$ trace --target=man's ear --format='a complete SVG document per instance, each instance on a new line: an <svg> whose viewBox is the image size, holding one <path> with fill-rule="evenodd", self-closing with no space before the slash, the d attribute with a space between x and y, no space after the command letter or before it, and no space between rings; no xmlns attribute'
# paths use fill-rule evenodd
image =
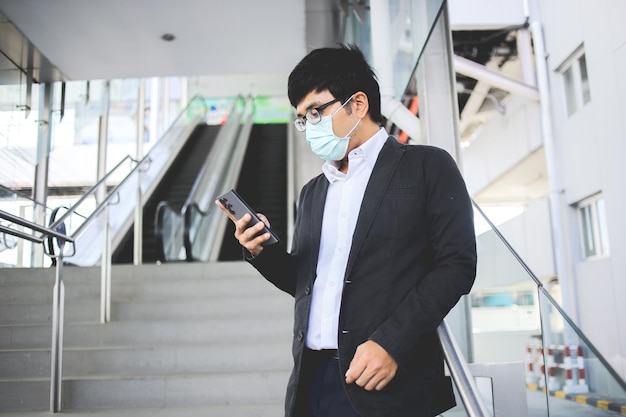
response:
<svg viewBox="0 0 626 417"><path fill-rule="evenodd" d="M353 105L352 106L355 113L358 118L364 118L368 114L369 110L369 101L367 96L364 92L360 91L354 94L352 101Z"/></svg>

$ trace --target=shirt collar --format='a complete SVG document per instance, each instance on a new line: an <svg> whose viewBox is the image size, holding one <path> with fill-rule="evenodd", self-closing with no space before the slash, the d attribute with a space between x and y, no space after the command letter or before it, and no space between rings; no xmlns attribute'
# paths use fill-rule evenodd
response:
<svg viewBox="0 0 626 417"><path fill-rule="evenodd" d="M386 141L389 136L384 127L381 127L372 137L356 148L349 153L348 158L350 160L358 155L364 158L370 170L372 170L375 164L379 154ZM326 161L322 167L322 170L327 179L331 184L338 180L345 179L346 175L338 169L339 165L339 161Z"/></svg>

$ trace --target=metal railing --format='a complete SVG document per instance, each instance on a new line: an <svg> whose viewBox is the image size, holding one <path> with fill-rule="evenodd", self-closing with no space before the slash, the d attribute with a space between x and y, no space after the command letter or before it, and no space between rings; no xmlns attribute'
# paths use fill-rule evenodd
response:
<svg viewBox="0 0 626 417"><path fill-rule="evenodd" d="M65 290L62 272L64 256L71 256L75 253L74 238L63 233L62 223L58 223L56 227L47 228L0 210L0 218L39 233L39 236L4 226L0 226L2 232L37 243L43 243L46 238L55 238L60 249L58 256L47 251L43 251L52 258L56 258L55 279L53 290L52 331L51 356L50 411L54 413L61 411L62 385L63 332L64 322ZM72 251L67 255L63 254L66 243L71 243Z"/></svg>

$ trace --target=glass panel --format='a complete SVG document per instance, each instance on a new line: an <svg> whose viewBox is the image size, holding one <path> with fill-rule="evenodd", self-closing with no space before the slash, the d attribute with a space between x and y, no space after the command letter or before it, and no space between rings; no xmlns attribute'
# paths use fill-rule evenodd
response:
<svg viewBox="0 0 626 417"><path fill-rule="evenodd" d="M552 416L552 410L571 410L561 415L612 416L624 411L620 406L626 403L626 384L615 372L606 360L560 308L550 293L544 288L540 288L539 293L544 331L543 336L543 345L547 347L542 358L548 377L549 404Z"/></svg>
<svg viewBox="0 0 626 417"><path fill-rule="evenodd" d="M564 85L566 104L568 115L574 114L577 110L577 102L575 80L573 72L573 68L571 65L563 74Z"/></svg>
<svg viewBox="0 0 626 417"><path fill-rule="evenodd" d="M30 256L35 243L6 234L0 233L0 267L29 267L33 266L33 260ZM32 219L35 206L40 205L24 194L15 191L0 185L0 210L25 219ZM27 228L21 227L4 220L0 220L1 225L25 232L30 232ZM48 258L44 258L44 265L49 267L50 263ZM46 210L47 216L49 219L50 210Z"/></svg>
<svg viewBox="0 0 626 417"><path fill-rule="evenodd" d="M543 283L535 276L503 238L499 232L477 206L476 219L489 224L492 228L477 236L478 261L476 282L470 295L473 351L474 357L470 366L475 377L484 377L475 370L485 369L484 364L509 370L501 382L495 379L486 382L476 378L481 395L504 415L553 416L611 416L616 414L605 409L624 404L626 384L565 314L554 300L560 298L560 289L557 282L551 280ZM468 415L461 404L443 415L447 417ZM495 405L503 399L497 393L498 383L507 386L504 404Z"/></svg>
<svg viewBox="0 0 626 417"><path fill-rule="evenodd" d="M598 254L595 243L594 223L593 220L592 205L590 204L580 208L581 222L582 229L583 235L584 253L585 257L593 256Z"/></svg>
<svg viewBox="0 0 626 417"><path fill-rule="evenodd" d="M401 99L406 89L425 44L443 4L443 0L389 0L389 7L390 47L394 71L394 93L397 99ZM357 44L363 51L368 61L372 64L371 40L371 25L369 1L364 4L348 6L350 14L346 20L346 29L343 42Z"/></svg>
<svg viewBox="0 0 626 417"><path fill-rule="evenodd" d="M608 230L606 219L605 206L605 202L603 198L597 200L596 205L598 221L598 230L599 238L600 250L603 255L608 255L610 251L609 243Z"/></svg>
<svg viewBox="0 0 626 417"><path fill-rule="evenodd" d="M9 62L0 53L0 65L9 65L13 67L0 70L0 184L10 188L23 191L29 195L33 186L35 166L38 158L37 151L37 139L39 111L39 85L32 84L31 102L27 104L27 93L26 76Z"/></svg>
<svg viewBox="0 0 626 417"><path fill-rule="evenodd" d="M583 104L590 102L591 98L590 87L586 63L586 57L584 53L578 60L580 69L581 83L582 92Z"/></svg>

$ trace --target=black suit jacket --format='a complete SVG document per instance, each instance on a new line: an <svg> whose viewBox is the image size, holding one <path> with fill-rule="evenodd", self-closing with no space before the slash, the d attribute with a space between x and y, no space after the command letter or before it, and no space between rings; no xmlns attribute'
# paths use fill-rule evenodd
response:
<svg viewBox="0 0 626 417"><path fill-rule="evenodd" d="M382 148L366 189L354 233L344 281L339 323L338 345L341 371L345 374L358 345L370 339L378 343L397 361L399 368L395 377L384 390L368 392L354 384L344 386L354 407L361 416L434 416L453 406L454 402L450 381L444 374L442 350L436 332L438 325L463 294L468 293L475 279L476 253L472 206L463 180L453 159L443 150L435 147L402 145L391 136ZM290 255L271 245L250 262L274 285L295 297L294 336L293 345L294 367L287 390L286 417L296 416L294 410L310 307L313 284L315 280L323 214L328 182L324 175L319 175L303 187L299 200L297 220Z"/></svg>

